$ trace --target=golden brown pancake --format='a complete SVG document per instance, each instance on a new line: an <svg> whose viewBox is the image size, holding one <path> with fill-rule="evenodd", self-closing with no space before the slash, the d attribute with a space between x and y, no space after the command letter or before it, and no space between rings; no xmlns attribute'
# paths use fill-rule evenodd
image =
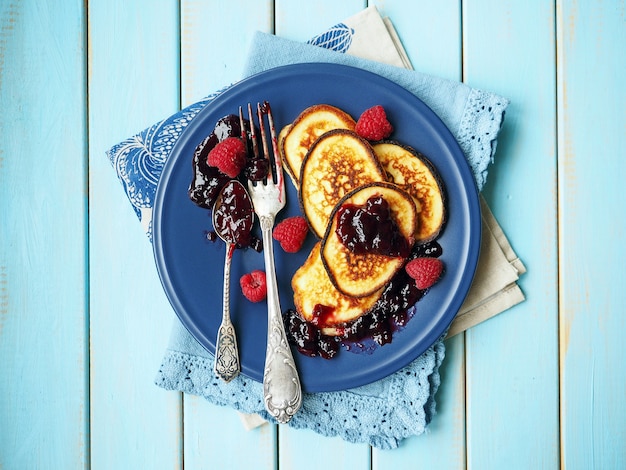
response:
<svg viewBox="0 0 626 470"><path fill-rule="evenodd" d="M420 208L418 225L415 237L417 243L425 243L438 237L445 223L446 218L445 195L439 175L432 164L426 157L410 147L393 142L385 142L373 145L374 151L383 167L392 181L404 189L417 200Z"/></svg>
<svg viewBox="0 0 626 470"><path fill-rule="evenodd" d="M413 244L413 235L416 229L417 221L417 212L413 199L408 193L392 183L380 182L362 186L345 196L336 206L332 212L329 225L322 241L321 254L323 264L333 285L342 293L348 296L357 298L369 296L383 288L404 264L406 258L401 256L394 257L371 252L359 253L354 252L345 245L336 232L339 210L344 205L364 206L368 199L373 196L382 196L389 206L391 217L395 222L400 233L408 243L408 252Z"/></svg>
<svg viewBox="0 0 626 470"><path fill-rule="evenodd" d="M365 297L357 298L344 295L335 288L329 278L320 256L321 242L317 242L305 262L297 271L292 278L292 286L296 310L306 321L315 322L314 313L317 305L321 305L328 308L324 317L319 319L318 326L325 329L326 334L333 334L333 327L352 321L369 311L380 296L382 289Z"/></svg>
<svg viewBox="0 0 626 470"><path fill-rule="evenodd" d="M325 104L312 105L300 113L298 117L289 125L281 131L283 138L279 138L279 147L284 157L285 166L293 181L295 186L299 185L300 167L302 162L309 149L319 136L332 129L354 129L356 123L352 117L341 109Z"/></svg>
<svg viewBox="0 0 626 470"><path fill-rule="evenodd" d="M300 203L303 213L311 228L318 238L322 238L327 226L332 211L336 204L348 193L354 189L372 182L386 181L386 174L375 155L369 143L352 131L340 129L336 129L323 134L311 147L302 164L300 176L300 188L299 193Z"/></svg>

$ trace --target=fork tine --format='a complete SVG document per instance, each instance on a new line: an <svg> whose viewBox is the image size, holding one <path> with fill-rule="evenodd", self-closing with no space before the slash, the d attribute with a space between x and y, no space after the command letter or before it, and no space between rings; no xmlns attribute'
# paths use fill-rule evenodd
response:
<svg viewBox="0 0 626 470"><path fill-rule="evenodd" d="M282 186L283 182L283 176L282 159L278 147L278 141L274 121L269 102L266 101L262 104L257 102L257 113L259 124L264 155L273 166L272 179L275 184ZM265 123L263 115L267 115L268 122L272 147L273 159L271 156L267 140L267 135Z"/></svg>
<svg viewBox="0 0 626 470"><path fill-rule="evenodd" d="M281 185L283 184L283 173L282 156L278 148L278 140L275 126L271 109L269 102L265 101L264 104L265 111L268 117L271 138L274 157L275 173L277 178L276 180L276 184Z"/></svg>
<svg viewBox="0 0 626 470"><path fill-rule="evenodd" d="M264 157L271 162L267 140L265 127L265 123L263 118L263 114L260 103L257 103L257 114L261 136L263 152Z"/></svg>
<svg viewBox="0 0 626 470"><path fill-rule="evenodd" d="M239 105L239 126L241 129L241 140L243 140L246 145L246 152L249 147L248 146L250 143L252 146L252 153L255 158L258 158L259 154L259 150L257 146L256 139L256 132L253 119L248 119L248 125L246 127L246 121L243 116L243 108ZM248 115L250 115L250 103L248 103ZM250 125L250 138L248 138L248 127Z"/></svg>
<svg viewBox="0 0 626 470"><path fill-rule="evenodd" d="M252 104L248 103L248 108L249 120L251 128L251 135L253 148L254 158L259 158L260 154L259 156L258 143L256 133L256 126L255 128L252 112L251 105Z"/></svg>
<svg viewBox="0 0 626 470"><path fill-rule="evenodd" d="M247 143L248 140L247 135L245 123L243 115L243 111L242 106L239 106L239 116L240 130L241 138L244 143Z"/></svg>

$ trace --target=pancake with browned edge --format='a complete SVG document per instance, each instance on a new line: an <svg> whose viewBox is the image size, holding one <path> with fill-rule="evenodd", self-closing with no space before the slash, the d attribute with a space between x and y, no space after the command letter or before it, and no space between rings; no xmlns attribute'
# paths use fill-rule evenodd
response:
<svg viewBox="0 0 626 470"><path fill-rule="evenodd" d="M332 284L343 294L353 297L366 297L383 288L403 265L411 250L414 240L413 236L416 230L418 214L413 199L406 191L391 183L381 182L364 185L349 193L338 203L332 212L329 224L322 241L321 254L322 260ZM355 208L364 207L370 198L376 199L382 197L388 206L390 218L395 224L398 239L403 238L404 254L390 255L370 251L360 252L349 248L337 233L340 212L343 206L348 205ZM383 237L388 237L390 233L379 233Z"/></svg>
<svg viewBox="0 0 626 470"><path fill-rule="evenodd" d="M312 230L321 239L327 226L331 213L337 202L352 190L372 182L386 181L386 174L374 153L369 143L352 131L340 129L336 129L323 134L311 147L302 164L300 175L300 183L299 198L302 211Z"/></svg>
<svg viewBox="0 0 626 470"><path fill-rule="evenodd" d="M281 150L286 168L296 187L299 185L300 167L303 160L310 147L322 134L333 129L354 129L356 124L355 120L343 110L327 104L317 104L307 108L299 114L293 122L281 130L279 141L279 146Z"/></svg>
<svg viewBox="0 0 626 470"><path fill-rule="evenodd" d="M445 194L443 185L436 169L426 157L412 148L395 142L385 142L373 145L374 152L391 180L404 189L416 199L420 207L419 220L415 237L417 243L424 243L437 238L443 229L447 216L445 202Z"/></svg>

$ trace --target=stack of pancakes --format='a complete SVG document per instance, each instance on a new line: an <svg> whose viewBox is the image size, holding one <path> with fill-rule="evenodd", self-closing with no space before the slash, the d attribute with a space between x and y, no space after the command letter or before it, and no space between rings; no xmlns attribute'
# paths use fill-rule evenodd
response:
<svg viewBox="0 0 626 470"><path fill-rule="evenodd" d="M295 309L307 321L315 323L326 334L338 334L341 328L369 311L398 270L403 268L407 259L372 253L357 254L346 248L336 232L338 210L346 203L361 207L371 196L381 196L387 203L400 233L411 245L425 243L438 237L446 221L445 197L442 184L432 164L416 150L393 141L370 143L355 133L356 120L342 110L328 104L318 104L306 109L279 133L279 143L285 168L298 191L299 202L303 214L318 240L308 257L292 278ZM326 312L322 322L315 316L321 305Z"/></svg>

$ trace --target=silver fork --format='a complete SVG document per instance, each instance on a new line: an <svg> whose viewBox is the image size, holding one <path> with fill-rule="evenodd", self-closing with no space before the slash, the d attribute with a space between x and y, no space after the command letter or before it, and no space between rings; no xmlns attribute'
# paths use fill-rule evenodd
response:
<svg viewBox="0 0 626 470"><path fill-rule="evenodd" d="M264 157L270 161L270 169L272 161L268 146L263 115L267 115L274 157L274 171L269 172L264 182L248 182L249 192L251 196L255 212L259 219L262 232L264 257L266 272L268 313L268 331L266 355L263 380L264 400L267 411L280 423L287 423L300 408L302 401L301 383L286 335L283 323L278 293L274 260L272 233L276 215L285 205L286 197L281 155L278 150L276 131L269 103L265 101L262 105L258 102L256 112L259 124ZM248 111L254 156L260 158L256 143L256 134L251 105L248 103ZM240 106L239 117L243 128L243 112Z"/></svg>

